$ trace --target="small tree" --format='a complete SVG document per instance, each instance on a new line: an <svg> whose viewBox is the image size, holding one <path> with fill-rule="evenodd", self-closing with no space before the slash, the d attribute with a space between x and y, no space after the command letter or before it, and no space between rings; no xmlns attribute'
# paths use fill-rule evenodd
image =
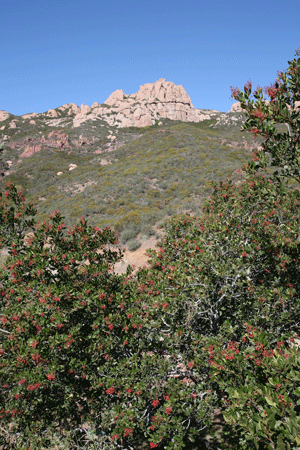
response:
<svg viewBox="0 0 300 450"><path fill-rule="evenodd" d="M169 222L160 252L152 252L151 268L142 270L138 275L141 286L141 298L148 302L149 311L156 311L156 330L152 340L158 347L162 336L168 343L168 353L179 356L184 376L192 381L185 389L186 396L194 394L200 407L221 408L225 418L231 426L230 435L231 441L236 440L237 448L253 448L257 443L263 448L294 448L300 428L299 405L300 385L297 373L300 368L300 357L289 346L289 339L295 339L300 334L299 269L298 261L300 256L299 221L300 194L298 190L287 191L267 178L256 174L250 174L246 181L237 186L227 182L216 185L214 193L204 210L205 214L200 218L187 218ZM195 409L191 408L189 418L194 427L184 430L186 443L193 431L197 437L201 437L200 426L192 419ZM245 338L245 330L258 329L259 337L250 340L250 331ZM255 390L261 392L248 407L249 399ZM284 397L286 408L281 401L284 390L288 391ZM211 432L208 419L204 417L204 423ZM260 416L261 411L266 411L267 415ZM275 385L281 385L277 392Z"/></svg>
<svg viewBox="0 0 300 450"><path fill-rule="evenodd" d="M252 94L252 84L250 80L245 84L243 93L239 88L231 87L232 93L232 97L240 102L242 108L245 112L247 119L243 125L242 130L267 138L262 146L262 150L258 151L254 160L251 165L255 170L261 168L266 168L269 164L276 167L275 175L278 179L283 177L300 182L300 174L299 170L300 158L300 116L299 112L300 90L300 58L298 57L288 62L290 67L284 72L278 72L278 76L273 84L264 88L264 90L270 100L265 100L263 90L259 85ZM300 49L297 49L295 55L300 56Z"/></svg>
<svg viewBox="0 0 300 450"><path fill-rule="evenodd" d="M96 435L104 432L111 445L115 441L126 448L136 448L136 444L148 438L150 447L182 448L183 443L205 433L213 411L213 401L202 401L213 395L205 385L207 373L201 372L192 379L188 375L181 353L182 330L177 328L173 336L166 327L168 304L157 291L144 293L143 283L113 273L113 265L122 255L111 248L116 242L114 234L109 228L102 231L88 226L84 219L72 229L66 230L60 213L55 211L48 222L36 223L32 234L25 236L25 231L12 238L11 253L1 274L0 297L1 301L0 366L2 383L0 391L0 413L2 442L11 447L22 448L30 445L50 447L54 437L60 434L62 438L68 433L73 444L87 435L86 427L92 427L95 433L95 442L100 442ZM14 204L14 186L9 186L7 195ZM188 370L194 366L193 360L188 359ZM207 364L208 354L202 354Z"/></svg>
<svg viewBox="0 0 300 450"><path fill-rule="evenodd" d="M67 231L60 213L55 211L48 222L34 223L34 232L26 235L28 223L26 214L33 210L24 205L23 198L11 184L7 189L6 196L11 202L11 206L2 205L2 235L4 240L8 231L11 253L1 274L0 294L1 298L0 336L1 376L0 403L1 433L4 441L12 447L22 448L30 442L36 446L49 445L50 439L56 429L62 432L68 430L80 436L84 430L82 425L86 419L101 427L102 422L101 415L110 402L117 400L105 390L111 389L110 373L116 364L131 354L130 345L124 344L128 319L126 311L130 303L122 285L124 277L113 275L112 266L121 258L121 252L113 249L116 239L111 229L100 230L89 226L83 218L74 228Z"/></svg>

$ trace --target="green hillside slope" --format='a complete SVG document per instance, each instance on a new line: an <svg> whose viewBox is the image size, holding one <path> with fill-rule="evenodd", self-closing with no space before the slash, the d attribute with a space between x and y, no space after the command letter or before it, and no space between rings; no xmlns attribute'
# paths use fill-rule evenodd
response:
<svg viewBox="0 0 300 450"><path fill-rule="evenodd" d="M151 227L165 217L179 214L185 211L198 213L203 199L210 191L211 181L231 177L236 178L235 172L250 158L251 147L259 145L252 138L241 133L240 129L243 119L243 114L228 114L229 120L224 123L213 120L196 123L175 122L165 119L158 125L142 128L118 128L106 126L99 122L87 122L78 128L72 128L71 123L63 131L59 128L49 127L38 121L32 130L28 125L28 121L19 121L17 129L9 131L9 141L6 145L3 156L5 160L11 161L11 168L5 179L15 182L25 190L27 197L37 205L41 221L55 209L59 209L65 217L66 225L72 225L79 216L88 217L90 224L102 227L108 225L123 233L123 241L141 232L147 235L151 231ZM47 143L47 134L63 132L68 136L68 144L59 148ZM41 150L28 157L23 157L26 145L41 144ZM45 144L41 138L41 133L46 137ZM113 142L109 137L113 135L117 136ZM76 165L74 169L70 171L70 164Z"/></svg>

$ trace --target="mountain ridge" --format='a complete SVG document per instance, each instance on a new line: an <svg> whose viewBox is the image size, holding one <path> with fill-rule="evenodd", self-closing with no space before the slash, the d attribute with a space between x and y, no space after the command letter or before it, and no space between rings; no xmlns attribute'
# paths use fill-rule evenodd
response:
<svg viewBox="0 0 300 450"><path fill-rule="evenodd" d="M28 200L33 201L39 210L38 220L47 220L48 214L57 208L63 213L66 225L72 226L79 216L88 217L90 224L100 227L111 226L118 232L121 243L135 247L137 235L142 242L156 233L158 223L165 218L186 212L200 214L202 201L211 191L211 182L231 177L238 182L236 170L248 161L251 153L259 144L259 139L253 141L252 136L242 134L240 130L245 117L239 105L234 103L228 113L211 110L195 109L184 88L160 78L157 82L142 85L138 92L128 95L121 90L114 91L103 105L95 102L90 106L82 104L80 108L75 104L66 104L42 113L30 113L19 116L0 111L0 141L5 145L2 150L0 172L3 181L13 182L24 191Z"/></svg>
<svg viewBox="0 0 300 450"><path fill-rule="evenodd" d="M93 121L102 120L110 126L116 126L117 128L128 127L142 127L154 125L158 121L164 118L186 122L199 122L203 120L209 120L215 117L219 114L225 114L215 110L195 109L190 98L183 86L175 84L163 78L161 78L154 83L148 83L141 85L139 91L128 95L124 93L122 89L118 89L111 94L103 104L95 102L90 106L83 104L79 107L74 103L65 104L55 109L50 109L43 113L28 113L21 116L15 116L4 110L0 111L0 123L13 116L8 126L10 128L17 128L17 123L14 117L30 120L33 125L37 117L45 119L45 122L51 126L63 126L68 122L66 119L71 116L72 118L72 126L75 128L88 121ZM233 104L231 111L240 111L239 104ZM0 129L2 131L6 128L2 126Z"/></svg>

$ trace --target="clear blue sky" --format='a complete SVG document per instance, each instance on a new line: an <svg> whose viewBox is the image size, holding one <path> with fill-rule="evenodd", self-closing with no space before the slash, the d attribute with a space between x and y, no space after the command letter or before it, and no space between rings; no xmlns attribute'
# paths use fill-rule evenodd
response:
<svg viewBox="0 0 300 450"><path fill-rule="evenodd" d="M135 93L142 84L154 82L162 77L184 87L196 108L213 109L228 111L233 102L230 98L230 85L242 87L250 77L254 85L264 86L275 80L278 70L286 69L300 43L300 0L150 0L10 0L2 3L0 33L0 109L18 115L33 112L41 112L69 103L83 104L103 103L114 90L121 89L127 94Z"/></svg>

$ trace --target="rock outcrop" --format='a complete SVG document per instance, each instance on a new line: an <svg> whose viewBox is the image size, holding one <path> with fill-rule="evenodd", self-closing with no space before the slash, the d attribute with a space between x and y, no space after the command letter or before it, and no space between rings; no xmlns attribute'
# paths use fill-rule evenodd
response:
<svg viewBox="0 0 300 450"><path fill-rule="evenodd" d="M237 102L233 103L229 112L230 113L243 112L243 110L240 105L240 102Z"/></svg>
<svg viewBox="0 0 300 450"><path fill-rule="evenodd" d="M58 114L56 110L54 109L49 109L46 114L46 115L54 118L58 117Z"/></svg>
<svg viewBox="0 0 300 450"><path fill-rule="evenodd" d="M138 92L128 95L120 89L112 93L102 105L95 101L90 108L90 106L83 104L79 108L75 103L65 104L55 109L50 109L42 114L34 113L24 114L21 119L31 119L30 123L34 124L33 118L42 120L46 125L63 127L67 124L70 125L70 120L73 127L78 127L82 124L88 121L105 121L109 126L126 127L143 127L152 125L164 118L188 122L198 122L218 116L219 112L215 110L203 110L194 108L190 98L183 87L161 78L154 83L148 83L141 86ZM10 114L5 111L0 111L0 122L10 118ZM15 119L13 119L9 126L14 128L15 124ZM66 141L62 144L66 146Z"/></svg>
<svg viewBox="0 0 300 450"><path fill-rule="evenodd" d="M43 135L40 139L36 139L32 140L31 138L27 137L25 140L25 147L23 151L20 155L20 158L24 158L29 157L38 152L41 151L42 147L54 148L62 150L62 149L71 148L68 135L65 134L63 130L58 131L53 131L49 133L47 138ZM22 142L14 143L12 141L7 147L14 148L22 147Z"/></svg>
<svg viewBox="0 0 300 450"><path fill-rule="evenodd" d="M24 151L20 154L20 158L26 158L32 156L33 154L38 152L41 151L41 145L29 145L25 147Z"/></svg>
<svg viewBox="0 0 300 450"><path fill-rule="evenodd" d="M31 119L38 116L40 114L36 113L30 113L20 116L24 119Z"/></svg>
<svg viewBox="0 0 300 450"><path fill-rule="evenodd" d="M69 140L69 138L62 130L57 132L55 131L53 131L48 134L48 138L47 145L50 147L56 147L60 148L65 147L63 148L70 147Z"/></svg>
<svg viewBox="0 0 300 450"><path fill-rule="evenodd" d="M141 86L138 92L128 95L124 94L123 90L118 90L112 93L104 103L106 107L95 105L89 113L90 119L96 118L99 114L109 125L116 125L120 127L131 127L129 126L141 127L153 125L158 120L162 118L167 118L174 120L198 122L209 118L217 113L217 111L212 111L208 112L194 108L190 98L183 87L181 87L162 78L154 83L148 83ZM74 126L77 126L78 121L82 122L85 118L81 115L74 118Z"/></svg>
<svg viewBox="0 0 300 450"><path fill-rule="evenodd" d="M70 103L72 104L65 104L57 109L62 112L67 111L68 116L69 115L76 114L80 112L80 108L74 103Z"/></svg>
<svg viewBox="0 0 300 450"><path fill-rule="evenodd" d="M0 113L0 122L5 120L9 118L10 116L11 115L7 112L3 110L1 110Z"/></svg>
<svg viewBox="0 0 300 450"><path fill-rule="evenodd" d="M14 128L12 129L17 128L17 125L15 120L12 120L9 124L9 128Z"/></svg>

